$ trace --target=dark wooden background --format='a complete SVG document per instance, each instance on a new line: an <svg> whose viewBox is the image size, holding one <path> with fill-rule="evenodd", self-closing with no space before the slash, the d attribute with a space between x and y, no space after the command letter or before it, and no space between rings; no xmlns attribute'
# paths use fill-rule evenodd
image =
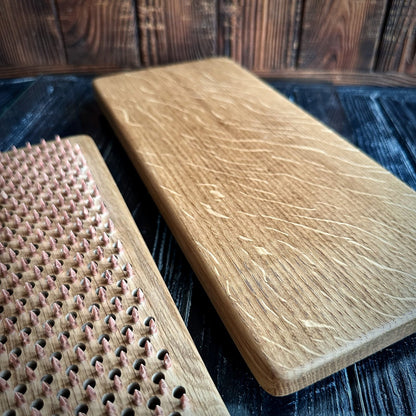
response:
<svg viewBox="0 0 416 416"><path fill-rule="evenodd" d="M355 83L381 85L416 85L416 0L98 0L0 0L0 78L22 76L44 73L105 72L222 55L230 56L262 77L329 80L338 83Z"/></svg>

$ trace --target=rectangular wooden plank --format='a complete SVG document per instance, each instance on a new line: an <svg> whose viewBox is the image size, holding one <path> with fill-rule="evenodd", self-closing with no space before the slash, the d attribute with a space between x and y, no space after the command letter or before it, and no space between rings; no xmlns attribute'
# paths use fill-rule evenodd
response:
<svg viewBox="0 0 416 416"><path fill-rule="evenodd" d="M379 41L379 37L386 7L386 1L370 0L359 1L353 0L328 1L318 0L305 0L299 49L298 68L305 69L338 70L349 71L353 70L364 71L372 69Z"/></svg>
<svg viewBox="0 0 416 416"><path fill-rule="evenodd" d="M380 44L375 70L383 72L388 72L395 71L410 74L416 74L416 68L415 45L416 40L415 36L416 24L416 2L413 0L392 0L389 9Z"/></svg>
<svg viewBox="0 0 416 416"><path fill-rule="evenodd" d="M1 300L2 329L0 342L0 408L2 413L9 410L17 414L40 414L48 414L129 415L229 415L201 359L148 250L97 148L89 137L77 136L66 140L46 143L0 155L2 188L1 199L1 239L0 268L2 281Z"/></svg>
<svg viewBox="0 0 416 416"><path fill-rule="evenodd" d="M398 139L397 133L387 118L378 100L380 95L375 92L369 96L366 89L358 89L355 91L351 88L339 88L338 93L345 110L347 116L351 124L360 127L354 132L353 141L358 147L371 156L379 163L414 189L416 189L416 173L414 165L410 156Z"/></svg>
<svg viewBox="0 0 416 416"><path fill-rule="evenodd" d="M0 45L1 57L0 59L2 66L32 66L63 65L66 63L64 50L58 22L56 18L56 12L54 6L54 2L50 0L23 0L19 1L9 0L2 1L0 15Z"/></svg>
<svg viewBox="0 0 416 416"><path fill-rule="evenodd" d="M219 54L231 57L242 65L255 71L272 72L278 69L293 68L296 63L299 31L301 23L302 1L260 1L242 2L238 0L220 0L219 5L219 23L218 32Z"/></svg>
<svg viewBox="0 0 416 416"><path fill-rule="evenodd" d="M150 65L196 59L216 55L217 17L217 3L213 0L203 0L180 2L173 0L137 0L137 12L140 35L140 50L144 65Z"/></svg>
<svg viewBox="0 0 416 416"><path fill-rule="evenodd" d="M355 148L235 64L224 58L196 62L102 78L95 81L97 95L133 161L243 356L261 385L270 393L280 395L290 393L334 372L413 332L415 328L415 252L416 197L413 191Z"/></svg>
<svg viewBox="0 0 416 416"><path fill-rule="evenodd" d="M57 0L57 4L68 65L76 65L126 67L134 68L140 65L134 2L130 0L109 1L105 0L95 0L86 2L82 0Z"/></svg>

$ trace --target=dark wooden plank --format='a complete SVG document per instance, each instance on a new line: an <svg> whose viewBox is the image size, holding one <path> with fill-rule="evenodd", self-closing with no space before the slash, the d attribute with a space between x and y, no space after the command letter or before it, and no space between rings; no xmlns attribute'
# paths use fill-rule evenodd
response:
<svg viewBox="0 0 416 416"><path fill-rule="evenodd" d="M302 31L298 63L298 67L305 69L340 70L346 71L351 70L370 70L373 66L373 62L378 44L378 38L385 11L386 1L372 0L357 1L353 0L326 1L321 0L305 0L304 7Z"/></svg>
<svg viewBox="0 0 416 416"><path fill-rule="evenodd" d="M412 163L416 172L416 94L413 94L404 101L401 93L392 96L390 95L380 95L379 100L387 118L391 123L397 133L396 135L397 139L407 154Z"/></svg>
<svg viewBox="0 0 416 416"><path fill-rule="evenodd" d="M5 0L1 2L0 15L0 66L7 66L60 65L65 64L65 55L59 27L59 23L56 18L56 13L53 0Z"/></svg>
<svg viewBox="0 0 416 416"><path fill-rule="evenodd" d="M349 138L353 138L353 131L348 121L344 110L337 94L334 86L330 85L320 85L298 85L294 92L294 101L311 114L344 137Z"/></svg>
<svg viewBox="0 0 416 416"><path fill-rule="evenodd" d="M416 58L415 54L416 50L416 0L392 0L380 44L378 58L376 63L375 70L384 72L389 71L398 71L410 74L416 74Z"/></svg>
<svg viewBox="0 0 416 416"><path fill-rule="evenodd" d="M416 411L416 383L415 379L416 369L416 361L413 354L416 350L416 336L413 335L367 359L349 368L350 380L353 394L361 399L362 407L357 414L363 414L383 416L394 415L414 415Z"/></svg>
<svg viewBox="0 0 416 416"><path fill-rule="evenodd" d="M216 55L217 17L216 0L199 0L186 2L171 0L137 0L137 12L140 37L140 49L143 65L151 65L195 59Z"/></svg>
<svg viewBox="0 0 416 416"><path fill-rule="evenodd" d="M3 113L7 111L9 106L34 82L30 79L23 79L21 80L16 80L15 82L11 81L0 81L0 118Z"/></svg>
<svg viewBox="0 0 416 416"><path fill-rule="evenodd" d="M110 65L122 67L136 67L140 65L134 3L134 0L121 0L117 1L103 0L95 0L86 2L82 0L57 0L59 15L68 63L72 65L89 65L93 66Z"/></svg>
<svg viewBox="0 0 416 416"><path fill-rule="evenodd" d="M219 31L218 36L219 54L229 56L250 69L261 71L273 71L277 69L294 67L297 50L299 29L301 17L301 0L292 1L288 0L280 1L260 1L242 2L238 0L219 0Z"/></svg>
<svg viewBox="0 0 416 416"><path fill-rule="evenodd" d="M412 163L406 151L402 148L401 144L397 139L394 131L389 123L386 119L378 101L379 90L371 90L367 88L359 88L355 89L338 87L338 93L347 115L348 119L354 130L354 135L352 142L387 169L414 189L416 189L416 173Z"/></svg>

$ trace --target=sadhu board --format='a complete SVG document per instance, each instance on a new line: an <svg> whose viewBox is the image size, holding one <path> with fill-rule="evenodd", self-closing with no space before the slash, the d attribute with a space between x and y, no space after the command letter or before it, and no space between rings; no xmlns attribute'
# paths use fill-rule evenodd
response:
<svg viewBox="0 0 416 416"><path fill-rule="evenodd" d="M94 81L97 97L120 139L251 370L264 389L274 395L284 395L296 391L349 365L393 343L415 331L416 299L416 193L353 146L235 63L225 58L215 58L103 77Z"/></svg>

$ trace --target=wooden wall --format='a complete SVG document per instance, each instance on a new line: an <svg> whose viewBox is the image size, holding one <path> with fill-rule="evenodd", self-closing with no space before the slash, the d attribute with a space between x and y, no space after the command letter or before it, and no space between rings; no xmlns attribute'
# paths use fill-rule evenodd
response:
<svg viewBox="0 0 416 416"><path fill-rule="evenodd" d="M416 0L165 0L0 0L0 78L47 73L76 72L105 72L128 68L136 68L218 55L230 56L264 78L300 78L326 80L342 83L356 83L416 85Z"/></svg>

